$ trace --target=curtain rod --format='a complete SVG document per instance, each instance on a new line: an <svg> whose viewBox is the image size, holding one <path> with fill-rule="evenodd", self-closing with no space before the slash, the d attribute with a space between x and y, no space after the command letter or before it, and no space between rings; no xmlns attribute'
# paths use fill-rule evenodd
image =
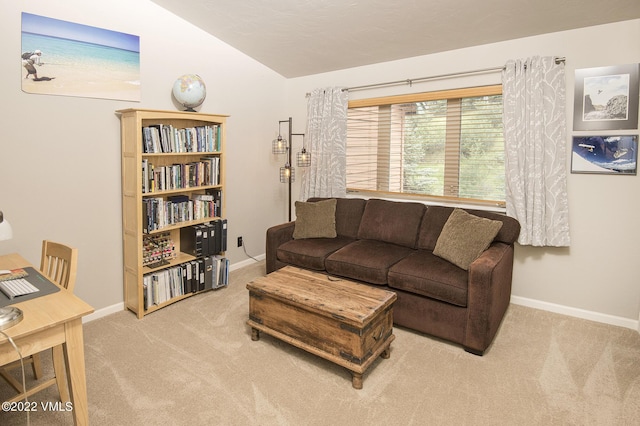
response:
<svg viewBox="0 0 640 426"><path fill-rule="evenodd" d="M407 84L410 86L414 83L437 79L478 74L488 73L500 71L504 70L504 66L496 67L473 70L432 76L386 82L359 86L350 87L342 89L344 91L354 91L366 89L391 86L403 84ZM565 62L565 57L555 57L556 64L563 63ZM310 92L305 95L310 97Z"/></svg>

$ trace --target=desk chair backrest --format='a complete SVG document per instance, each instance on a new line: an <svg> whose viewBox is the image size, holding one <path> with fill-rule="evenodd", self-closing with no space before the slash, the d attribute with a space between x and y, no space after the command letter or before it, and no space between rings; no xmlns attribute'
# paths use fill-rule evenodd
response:
<svg viewBox="0 0 640 426"><path fill-rule="evenodd" d="M77 249L55 242L44 240L42 246L42 252L40 270L42 274L60 286L73 292L76 280L77 266L77 258L78 254Z"/></svg>

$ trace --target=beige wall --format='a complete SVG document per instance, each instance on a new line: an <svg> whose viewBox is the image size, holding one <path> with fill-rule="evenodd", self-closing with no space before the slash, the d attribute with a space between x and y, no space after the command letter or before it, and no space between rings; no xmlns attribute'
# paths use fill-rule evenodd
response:
<svg viewBox="0 0 640 426"><path fill-rule="evenodd" d="M640 226L637 218L640 205L640 176L610 176L569 174L568 182L572 244L570 248L545 248L517 247L514 271L513 302L638 329L640 305L640 282L636 247L640 238ZM523 58L535 55L566 56L567 112L567 167L570 167L570 139L573 134L586 134L572 131L573 114L574 70L578 69L640 62L640 19L624 22L515 40L317 75L288 80L288 104L293 114L304 115L306 106L305 94L318 87L337 86L353 86L431 76L502 66L508 59ZM500 73L489 73L480 76L439 80L407 86L351 92L352 99L382 96L398 92L409 93L500 82Z"/></svg>
<svg viewBox="0 0 640 426"><path fill-rule="evenodd" d="M3 95L2 136L0 144L0 207L14 227L14 240L0 242L0 254L18 252L38 264L41 239L47 238L66 242L80 248L80 264L76 294L104 312L122 305L119 121L114 110L135 107L175 110L169 91L176 77L185 73L199 73L207 83L208 95L201 111L231 115L228 130L228 174L227 209L231 262L238 267L248 258L235 245L236 236L242 235L250 255L264 254L264 232L267 227L286 220L286 187L278 182L277 173L283 159L270 155L270 141L276 134L278 120L294 117L294 132L305 132L306 92L323 86L352 86L500 66L509 58L522 58L536 54L567 56L567 119L571 123L574 69L640 62L640 20L557 33L288 80L147 0L115 0L99 3L76 0L29 0L1 3L0 85ZM640 236L638 220L640 177L569 175L572 247L568 249L517 248L513 292L515 302L637 328L640 300L635 247ZM141 103L27 94L20 91L21 68L17 59L20 52L20 15L23 11L141 36ZM395 89L405 92L434 90L452 85L488 84L500 81L497 73L470 78L433 82ZM386 95L389 89L351 93L352 98ZM569 125L568 140L573 133Z"/></svg>
<svg viewBox="0 0 640 426"><path fill-rule="evenodd" d="M97 309L116 308L123 302L120 179L120 137L119 120L114 111L125 108L176 109L171 98L171 87L177 77L186 73L198 73L207 84L208 96L200 110L204 112L228 114L228 185L226 194L231 262L238 263L247 259L242 250L235 247L236 235L243 235L249 254L258 255L264 253L264 231L270 225L287 220L283 209L286 193L278 181L278 165L270 157L270 142L277 131L277 120L287 115L284 106L285 78L147 0L113 0L106 2L29 0L16 2L2 1L0 8L2 24L0 31L0 90L3 106L0 120L3 134L0 140L0 207L14 228L14 240L0 242L0 254L19 252L33 263L39 264L41 240L46 238L68 243L79 248L79 267L76 293ZM22 67L18 59L21 52L20 24L22 11L140 36L142 102L132 102L29 94L21 92ZM43 65L41 74L55 75L54 65Z"/></svg>

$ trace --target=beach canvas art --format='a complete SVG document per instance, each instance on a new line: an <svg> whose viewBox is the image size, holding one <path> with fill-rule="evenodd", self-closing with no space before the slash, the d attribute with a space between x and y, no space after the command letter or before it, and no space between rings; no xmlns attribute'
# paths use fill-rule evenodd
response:
<svg viewBox="0 0 640 426"><path fill-rule="evenodd" d="M139 102L141 98L140 81L140 41L138 36L22 12L21 86L23 91L28 93L122 100Z"/></svg>

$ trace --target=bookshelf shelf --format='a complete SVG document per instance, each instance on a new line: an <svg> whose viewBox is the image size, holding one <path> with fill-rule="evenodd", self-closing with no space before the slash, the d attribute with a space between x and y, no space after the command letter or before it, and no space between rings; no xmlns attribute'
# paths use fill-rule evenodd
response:
<svg viewBox="0 0 640 426"><path fill-rule="evenodd" d="M222 222L225 215L223 196L225 189L225 171L226 115L144 109L126 109L117 111L121 122L124 289L125 306L139 318L205 290L226 286L226 276L221 274L203 288L202 283L188 282L187 275L202 277L201 271L213 263L213 271L219 271L229 265L220 246L216 246L216 250L195 255L181 238L184 230L214 228L216 222ZM163 264L151 263L166 256Z"/></svg>
<svg viewBox="0 0 640 426"><path fill-rule="evenodd" d="M205 152L183 152L161 153L142 153L143 158L149 157L153 158L154 157L165 157L169 156L182 157L196 157L204 155L217 155L221 154L221 151L209 151Z"/></svg>
<svg viewBox="0 0 640 426"><path fill-rule="evenodd" d="M188 193L198 189L220 189L223 187L220 185L203 185L201 186L191 187L157 191L151 192L147 192L142 194L143 197L153 197L165 195L179 194L184 193Z"/></svg>
<svg viewBox="0 0 640 426"><path fill-rule="evenodd" d="M145 315L153 312L177 302L185 299L194 295L196 293L188 293L183 295L177 296L169 301L158 304L150 307L145 311Z"/></svg>

